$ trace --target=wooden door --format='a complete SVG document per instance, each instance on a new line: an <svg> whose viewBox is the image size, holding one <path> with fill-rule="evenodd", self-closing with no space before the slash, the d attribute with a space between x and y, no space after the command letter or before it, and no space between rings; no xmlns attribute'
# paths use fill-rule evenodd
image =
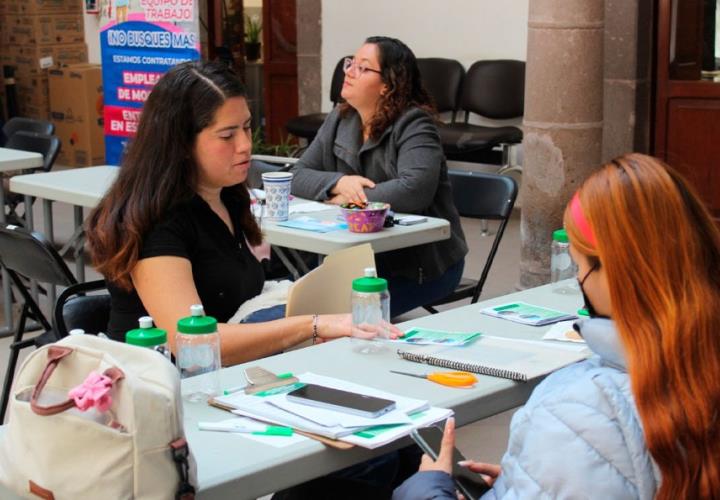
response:
<svg viewBox="0 0 720 500"><path fill-rule="evenodd" d="M285 124L289 119L298 115L297 47L296 10L296 0L263 0L263 69L265 132L266 142L276 144L286 140Z"/></svg>
<svg viewBox="0 0 720 500"><path fill-rule="evenodd" d="M702 0L659 0L657 22L657 44L655 120L653 152L682 173L692 182L715 217L720 219L720 80L709 72L702 76L703 46L707 40L703 32L704 18L709 14L702 9L706 3Z"/></svg>

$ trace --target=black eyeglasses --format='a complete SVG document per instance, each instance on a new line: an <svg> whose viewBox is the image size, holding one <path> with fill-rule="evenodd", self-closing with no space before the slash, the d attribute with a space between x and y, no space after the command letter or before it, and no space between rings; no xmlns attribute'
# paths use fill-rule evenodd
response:
<svg viewBox="0 0 720 500"><path fill-rule="evenodd" d="M373 72L378 74L382 74L380 70L373 69L366 66L360 63L357 63L354 58L346 57L343 63L343 68L344 72L349 73L354 70L356 75L361 76L367 72Z"/></svg>

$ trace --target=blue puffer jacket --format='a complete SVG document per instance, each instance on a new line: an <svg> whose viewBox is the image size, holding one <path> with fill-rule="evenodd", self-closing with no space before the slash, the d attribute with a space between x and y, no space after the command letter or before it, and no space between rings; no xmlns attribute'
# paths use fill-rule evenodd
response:
<svg viewBox="0 0 720 500"><path fill-rule="evenodd" d="M581 332L595 356L560 370L549 376L534 390L526 405L515 414L512 420L508 448L502 460L502 472L491 490L483 496L482 500L503 499L652 499L659 485L659 473L644 443L643 432L631 392L623 351L612 321L602 319L591 319L580 323ZM395 490L393 500L441 499L455 498L455 488L449 475L434 471L417 473Z"/></svg>

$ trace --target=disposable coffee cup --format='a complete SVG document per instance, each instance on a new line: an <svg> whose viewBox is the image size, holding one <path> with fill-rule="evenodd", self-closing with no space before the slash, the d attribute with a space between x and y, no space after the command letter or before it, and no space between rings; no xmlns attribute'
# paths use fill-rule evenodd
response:
<svg viewBox="0 0 720 500"><path fill-rule="evenodd" d="M265 193L265 206L264 219L270 221L284 221L288 220L289 212L289 200L291 189L291 183L293 175L291 172L268 172L262 174L263 185Z"/></svg>

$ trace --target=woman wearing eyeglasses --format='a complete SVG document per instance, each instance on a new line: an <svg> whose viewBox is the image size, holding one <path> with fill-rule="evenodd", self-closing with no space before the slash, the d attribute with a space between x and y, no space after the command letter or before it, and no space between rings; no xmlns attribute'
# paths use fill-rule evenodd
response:
<svg viewBox="0 0 720 500"><path fill-rule="evenodd" d="M345 77L341 94L345 102L330 113L314 140L295 167L292 191L297 196L338 204L378 201L389 203L396 212L419 214L447 219L451 225L451 237L447 240L376 255L379 275L389 278L392 316L440 299L453 292L461 279L467 247L457 211L453 203L447 168L433 114L431 99L422 85L415 56L405 44L396 39L385 37L369 37L353 57L345 60Z"/></svg>
<svg viewBox="0 0 720 500"><path fill-rule="evenodd" d="M482 474L493 487L483 498L504 498L720 499L720 273L720 234L707 210L683 178L656 159L635 153L610 162L584 182L565 210L564 221L570 240L570 251L579 268L578 277L591 318L576 325L595 356L552 374L536 388L525 406L513 416L508 449L500 467L471 462L464 465ZM395 491L394 500L455 498L455 489L449 474L455 429L447 425L442 450L436 463L425 456L419 472Z"/></svg>

